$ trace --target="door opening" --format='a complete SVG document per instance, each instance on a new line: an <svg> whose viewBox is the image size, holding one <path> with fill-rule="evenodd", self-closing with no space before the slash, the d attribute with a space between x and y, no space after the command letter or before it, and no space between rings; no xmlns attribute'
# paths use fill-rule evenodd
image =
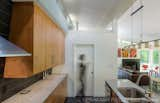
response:
<svg viewBox="0 0 160 103"><path fill-rule="evenodd" d="M77 96L94 96L94 55L95 57L94 52L95 52L94 49L94 45L92 44L76 44L74 47L74 95Z"/></svg>

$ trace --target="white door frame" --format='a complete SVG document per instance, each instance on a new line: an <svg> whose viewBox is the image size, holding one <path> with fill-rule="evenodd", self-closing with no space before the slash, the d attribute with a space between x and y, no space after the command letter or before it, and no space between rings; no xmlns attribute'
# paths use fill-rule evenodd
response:
<svg viewBox="0 0 160 103"><path fill-rule="evenodd" d="M93 50L94 54L93 52L94 56L93 59L94 57L93 64L93 85L94 83L93 88L93 97L95 95L94 91L95 89L94 84L95 86L95 71L94 73L95 69L95 44L93 43L76 43L74 44L73 45L73 67L74 71L73 69L74 73L74 84L73 82L74 86L74 98L77 94L76 93L76 86L77 82L76 77L76 68L75 70L76 62L75 64L76 58L76 54L75 50L76 52L76 47L79 46L84 46L82 45L87 46L93 46Z"/></svg>

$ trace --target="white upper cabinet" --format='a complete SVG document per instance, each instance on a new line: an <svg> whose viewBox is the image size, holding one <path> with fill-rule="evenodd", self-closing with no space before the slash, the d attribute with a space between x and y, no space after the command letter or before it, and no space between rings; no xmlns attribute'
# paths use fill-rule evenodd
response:
<svg viewBox="0 0 160 103"><path fill-rule="evenodd" d="M131 18L130 13L131 15L131 9L128 9L125 13L125 14L121 16L121 17L118 21L118 37L120 40L131 41Z"/></svg>
<svg viewBox="0 0 160 103"><path fill-rule="evenodd" d="M118 21L118 37L120 40L124 40L134 42L139 42L140 40L140 36L142 32L142 21L141 23L142 19L142 10L139 10L138 12L137 9L138 10L141 6L141 3L138 1L137 1L122 15ZM134 15L130 15L134 12L136 13L132 14ZM137 12L136 12L134 11L137 11Z"/></svg>
<svg viewBox="0 0 160 103"><path fill-rule="evenodd" d="M128 41L139 42L141 40L145 41L149 41L153 40L160 39L160 22L159 24L160 18L160 0L137 0L129 9L118 21L118 34L120 39L122 40L126 40L126 37ZM130 12L130 13L128 12L129 10ZM133 14L132 16L130 15ZM142 35L143 33L143 37Z"/></svg>
<svg viewBox="0 0 160 103"><path fill-rule="evenodd" d="M142 32L142 11L143 9L142 4L140 0L139 0L135 2L131 8L132 8L132 12L131 14L132 22L131 20L132 24L131 29L132 29L132 33L133 37L132 35L133 39L133 42L140 42L142 38L141 36Z"/></svg>
<svg viewBox="0 0 160 103"><path fill-rule="evenodd" d="M139 11L135 14L132 16L132 22L133 20L132 24L132 28L131 26L132 29L133 41L134 42L140 42L142 38L141 36L142 32L142 24L141 19L142 15L142 11L141 10Z"/></svg>
<svg viewBox="0 0 160 103"><path fill-rule="evenodd" d="M159 23L160 19L160 0L143 0L144 9L143 10L143 28L144 40L149 41L147 40L151 40L160 39L160 21Z"/></svg>

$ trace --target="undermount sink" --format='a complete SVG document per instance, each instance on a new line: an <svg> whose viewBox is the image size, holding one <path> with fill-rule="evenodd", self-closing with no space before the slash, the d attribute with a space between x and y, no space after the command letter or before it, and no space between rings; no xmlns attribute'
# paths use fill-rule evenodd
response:
<svg viewBox="0 0 160 103"><path fill-rule="evenodd" d="M120 87L122 88L118 88L118 90L124 97L129 98L144 98L145 96L145 94L140 91L139 90L135 88L125 87Z"/></svg>
<svg viewBox="0 0 160 103"><path fill-rule="evenodd" d="M138 90L138 89L130 87L120 87L122 88L118 88L118 91L126 98L129 103L154 103L152 101L145 96L145 94Z"/></svg>

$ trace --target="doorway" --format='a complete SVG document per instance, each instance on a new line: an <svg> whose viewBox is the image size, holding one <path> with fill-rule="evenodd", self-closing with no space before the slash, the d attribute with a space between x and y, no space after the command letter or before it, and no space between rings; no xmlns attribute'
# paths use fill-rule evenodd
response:
<svg viewBox="0 0 160 103"><path fill-rule="evenodd" d="M77 44L75 45L74 46L74 57L73 55L74 59L74 96L79 96L76 94L78 94L80 87L81 89L80 75L79 60L79 56L81 55L85 55L85 65L86 63L85 78L84 82L85 88L85 92L84 90L85 96L94 96L94 68L95 56L94 58L95 54L95 52L94 48L95 50L94 44Z"/></svg>

